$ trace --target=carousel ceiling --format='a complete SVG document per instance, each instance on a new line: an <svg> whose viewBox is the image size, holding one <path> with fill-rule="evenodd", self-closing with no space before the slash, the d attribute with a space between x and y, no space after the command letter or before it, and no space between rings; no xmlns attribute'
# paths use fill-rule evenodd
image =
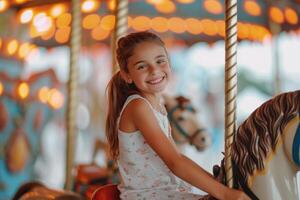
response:
<svg viewBox="0 0 300 200"><path fill-rule="evenodd" d="M224 11L224 0L129 0L128 10L128 23L129 31L133 31L152 30L174 40L183 42L188 45L198 42L205 42L212 43L218 40L224 39L225 34ZM70 0L17 0L11 1L5 0L1 0L2 4L6 4L8 10L2 9L0 4L0 9L3 21L8 14L5 14L10 10L15 19L14 23L9 23L5 20L7 26L14 24L14 29L8 27L9 32L16 32L24 38L30 38L36 45L43 46L55 46L67 44L69 40L71 28L70 27L72 17L70 13ZM238 40L262 41L266 36L270 36L275 30L270 28L270 24L275 24L277 28L277 32L287 31L299 34L300 30L299 13L300 15L300 0L240 0L238 3ZM114 27L115 19L113 14L115 9L115 1L109 0L105 1L95 0L84 0L82 3L82 13L83 45L87 45L92 44L96 41L109 41L109 37ZM21 26L16 27L16 23Z"/></svg>

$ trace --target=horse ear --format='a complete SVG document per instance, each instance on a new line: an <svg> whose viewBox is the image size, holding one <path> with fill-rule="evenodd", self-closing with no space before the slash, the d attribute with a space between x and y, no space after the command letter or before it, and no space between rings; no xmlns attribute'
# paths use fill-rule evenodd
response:
<svg viewBox="0 0 300 200"><path fill-rule="evenodd" d="M163 97L164 103L163 101L164 105L168 108L167 109L176 105L177 104L176 100L172 97L168 95L164 94L162 95Z"/></svg>

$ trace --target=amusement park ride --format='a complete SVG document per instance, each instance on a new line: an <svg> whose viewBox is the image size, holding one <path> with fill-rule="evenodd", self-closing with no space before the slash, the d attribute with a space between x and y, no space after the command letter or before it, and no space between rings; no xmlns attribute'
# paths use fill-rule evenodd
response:
<svg viewBox="0 0 300 200"><path fill-rule="evenodd" d="M225 156L230 156L225 163L226 177L224 183L242 189L254 199L300 199L297 189L296 173L300 168L300 91L285 93L275 97L261 106L235 131L235 114L236 60L236 39L258 42L269 36L274 37L284 30L294 34L300 34L300 0L244 0L240 1L226 0L143 0L109 0L105 1L95 0L53 0L0 0L0 110L0 199L30 199L34 193L44 198L47 193L62 199L77 199L92 198L92 193L94 200L109 199L108 195L118 200L118 189L112 184L97 189L102 185L115 182L111 178L116 168L112 166L104 169L94 164L77 166L77 175L73 175L74 167L73 160L75 147L72 141L75 137L72 118L74 97L74 71L70 71L69 87L67 87L57 80L56 74L50 70L24 76L23 69L25 61L41 47L49 49L59 46L70 46L70 70L77 67L76 61L81 45L88 47L97 42L109 44L110 35L115 40L127 31L136 31L151 30L163 35L168 43L176 42L188 46L197 42L213 43L218 40L226 39L226 80L225 87L227 92L225 114L227 118L225 124L226 149ZM48 121L55 116L63 121L65 112L67 112L68 147L66 181L66 189L74 192L59 191L47 188L45 184L30 182L21 186L21 184L32 180L33 167L40 150L40 134ZM200 127L187 139L201 151L210 143L205 131ZM191 111L188 101L181 98L179 110ZM170 115L174 114L179 119L177 111L167 105ZM237 10L242 10L239 14L237 23ZM179 127L175 120L174 129ZM180 142L183 137L177 137ZM114 42L110 45L114 48Z"/></svg>

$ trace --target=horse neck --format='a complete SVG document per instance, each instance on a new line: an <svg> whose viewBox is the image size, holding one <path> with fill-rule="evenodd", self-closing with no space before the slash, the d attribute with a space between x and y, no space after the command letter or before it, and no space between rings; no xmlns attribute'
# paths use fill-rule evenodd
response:
<svg viewBox="0 0 300 200"><path fill-rule="evenodd" d="M258 172L252 179L251 190L257 195L259 199L268 200L274 199L279 200L284 200L291 199L296 200L300 199L297 183L297 170L296 168L287 157L281 144L280 146L273 155L272 155L268 164L267 163L264 172Z"/></svg>

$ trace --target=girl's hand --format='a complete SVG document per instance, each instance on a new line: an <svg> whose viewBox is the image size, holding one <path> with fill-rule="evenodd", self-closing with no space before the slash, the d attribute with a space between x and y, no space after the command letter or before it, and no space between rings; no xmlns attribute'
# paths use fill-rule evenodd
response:
<svg viewBox="0 0 300 200"><path fill-rule="evenodd" d="M251 200L245 193L239 190L231 189L229 189L228 192L225 193L225 195L224 200Z"/></svg>

